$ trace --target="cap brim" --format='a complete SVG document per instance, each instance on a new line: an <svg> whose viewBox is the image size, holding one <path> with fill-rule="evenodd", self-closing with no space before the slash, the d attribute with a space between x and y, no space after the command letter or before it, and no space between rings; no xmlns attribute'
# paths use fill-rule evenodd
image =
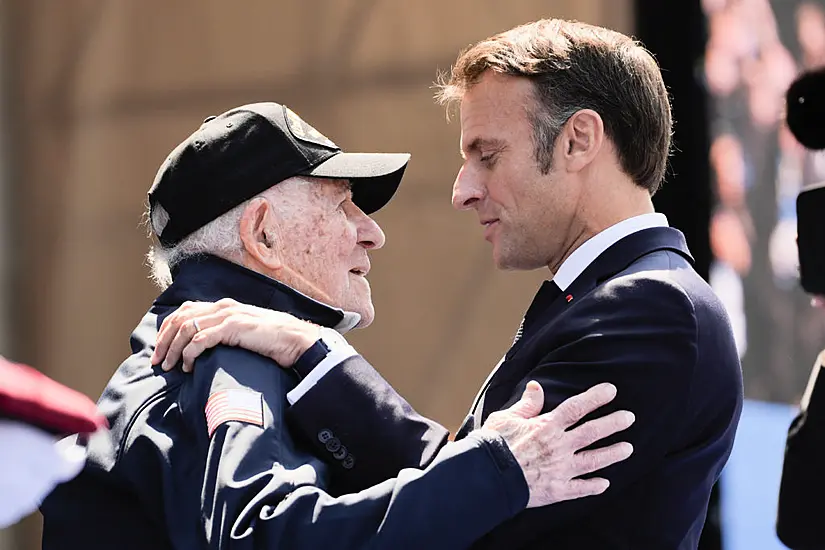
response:
<svg viewBox="0 0 825 550"><path fill-rule="evenodd" d="M408 153L341 153L333 156L304 174L315 177L347 179L352 183L353 193L353 202L367 214L372 214L387 204L395 193L401 181L410 157Z"/></svg>

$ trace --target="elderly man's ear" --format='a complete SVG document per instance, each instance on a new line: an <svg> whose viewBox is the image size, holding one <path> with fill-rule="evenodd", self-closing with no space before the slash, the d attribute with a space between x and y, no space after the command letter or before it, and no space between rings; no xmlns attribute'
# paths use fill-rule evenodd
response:
<svg viewBox="0 0 825 550"><path fill-rule="evenodd" d="M282 268L281 248L277 241L278 237L275 227L274 213L268 201L262 198L253 200L244 211L241 218L239 227L241 240L245 251L247 262L253 264L246 266L259 271L261 266L270 272Z"/></svg>

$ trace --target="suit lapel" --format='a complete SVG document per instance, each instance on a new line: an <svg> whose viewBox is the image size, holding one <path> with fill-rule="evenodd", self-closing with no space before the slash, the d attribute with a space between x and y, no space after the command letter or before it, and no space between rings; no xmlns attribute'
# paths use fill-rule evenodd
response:
<svg viewBox="0 0 825 550"><path fill-rule="evenodd" d="M541 311L557 299L561 292L557 285L551 281L545 281L540 288L527 311L517 331L510 349L500 360L488 376L478 393L472 406L470 416L465 421L465 425L472 416L476 428L480 427L481 411L483 411L487 389L495 378L501 367L518 348L521 342L525 330L530 328L536 315L540 315Z"/></svg>
<svg viewBox="0 0 825 550"><path fill-rule="evenodd" d="M640 258L655 251L666 250L677 252L693 262L683 234L678 230L668 227L655 227L638 231L619 240L596 258L573 282L566 290L558 292L554 298L548 299L549 293L546 289L549 282L545 282L529 308L521 327L521 337L517 339L490 375L478 395L472 411L476 427L480 426L491 412L502 409L514 392L513 379L519 380L537 365L519 365L519 355L530 346L530 340L544 327L569 308L574 307L578 300L591 292L600 284L624 270Z"/></svg>
<svg viewBox="0 0 825 550"><path fill-rule="evenodd" d="M472 425L474 430L481 427L481 413L484 409L484 400L487 389L501 366L504 363L506 356L502 356L497 364L489 374L475 398L469 414L456 434L456 439L458 439L458 434L464 432L468 426Z"/></svg>

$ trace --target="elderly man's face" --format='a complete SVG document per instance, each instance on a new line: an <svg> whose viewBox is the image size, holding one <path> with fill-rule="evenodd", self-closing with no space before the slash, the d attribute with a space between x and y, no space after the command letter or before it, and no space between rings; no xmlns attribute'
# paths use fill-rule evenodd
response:
<svg viewBox="0 0 825 550"><path fill-rule="evenodd" d="M366 277L370 269L369 250L383 247L386 238L379 225L353 203L349 182L345 180L335 180L306 178L306 180L289 180L279 184L281 211L275 218L275 228L279 252L283 267L277 275L278 279L317 300L361 315L361 327L369 325L375 317L370 287Z"/></svg>

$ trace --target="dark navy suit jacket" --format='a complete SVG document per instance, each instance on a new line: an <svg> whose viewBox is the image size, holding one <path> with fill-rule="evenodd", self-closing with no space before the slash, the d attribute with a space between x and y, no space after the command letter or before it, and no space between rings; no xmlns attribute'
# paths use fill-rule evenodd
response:
<svg viewBox="0 0 825 550"><path fill-rule="evenodd" d="M529 496L522 471L500 437L477 434L459 443L446 444L447 430L417 414L359 355L335 367L346 379L334 389L321 385L322 403L294 418L285 395L298 384L297 374L243 349L220 346L201 355L191 376L178 370L166 373L149 364L159 324L186 300L215 301L223 297L290 313L324 326L337 326L344 314L312 300L268 278L228 262L210 257L186 262L131 335L132 355L119 367L98 402L112 429L95 434L85 443L88 453L87 465L77 478L58 487L43 503L43 549L298 549L466 549L472 542L525 507ZM367 390L372 400L347 401L347 393ZM452 487L460 477L467 481L459 492ZM332 418L324 418L334 404L338 409ZM357 422L339 422L338 414Z"/></svg>
<svg viewBox="0 0 825 550"><path fill-rule="evenodd" d="M730 454L742 406L743 392L741 369L728 318L718 298L694 270L682 233L670 227L647 228L623 238L605 251L561 294L553 282L545 283L527 312L519 339L482 389L470 417L455 438L460 440L472 427L479 427L491 412L508 407L518 399L529 380L538 380L545 390L545 411L600 382L611 382L619 388L615 401L594 416L625 408L637 415L633 427L599 445L626 440L635 445L632 457L599 473L612 483L605 494L524 511L487 535L473 548L686 550L696 548L703 525L711 490ZM332 398L340 384L348 384L346 399L349 412L369 410L376 389L354 383L347 368L331 370L318 385L293 406L294 412L307 420L303 427L311 432L313 423L330 424L355 432L364 418L356 414L341 414ZM366 452L377 443L362 439L351 440L353 452ZM463 477L452 480L452 491L461 492L473 484ZM388 448L405 445L401 438L388 438L381 443Z"/></svg>

